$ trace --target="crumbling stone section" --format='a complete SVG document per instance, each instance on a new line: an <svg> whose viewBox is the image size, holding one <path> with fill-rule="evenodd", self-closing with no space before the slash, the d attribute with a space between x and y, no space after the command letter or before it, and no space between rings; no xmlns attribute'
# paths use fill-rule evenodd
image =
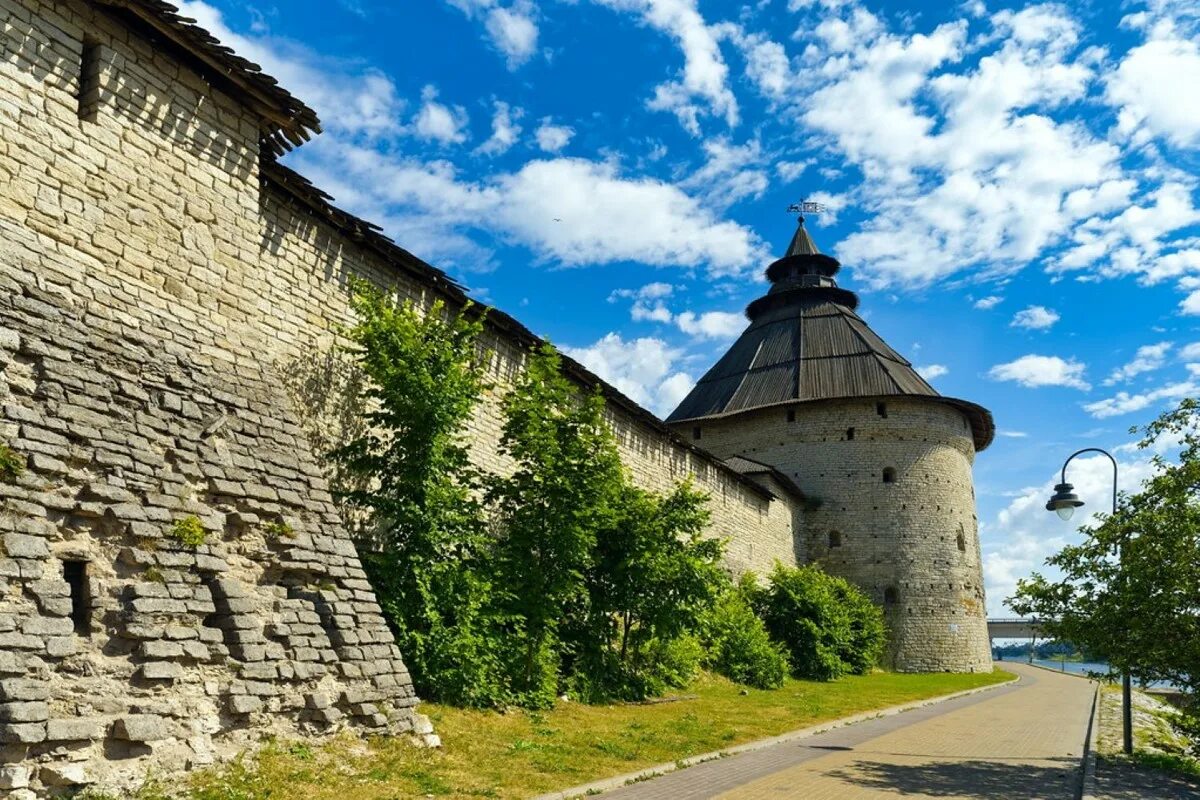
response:
<svg viewBox="0 0 1200 800"><path fill-rule="evenodd" d="M0 788L17 798L98 782L115 787L135 781L151 763L165 771L206 764L245 748L265 732L323 734L349 726L370 731L417 734L435 742L427 721L415 713L411 683L326 486L295 422L277 376L254 366L206 368L151 333L107 319L30 284L0 300L0 438L26 459L27 469L14 483L0 483L0 761ZM191 547L173 536L176 523L194 516L205 529L205 542Z"/></svg>

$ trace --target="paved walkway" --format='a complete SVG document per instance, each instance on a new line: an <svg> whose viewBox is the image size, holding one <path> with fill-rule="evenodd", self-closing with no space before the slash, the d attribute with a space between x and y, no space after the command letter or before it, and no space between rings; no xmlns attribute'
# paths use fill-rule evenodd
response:
<svg viewBox="0 0 1200 800"><path fill-rule="evenodd" d="M1006 661L999 666L1021 675L1021 683L883 718L681 770L603 795L610 800L686 800L692 798L720 798L724 800L848 800L905 797L1023 800L1071 800L1079 789L1079 770L1095 687L1092 682Z"/></svg>

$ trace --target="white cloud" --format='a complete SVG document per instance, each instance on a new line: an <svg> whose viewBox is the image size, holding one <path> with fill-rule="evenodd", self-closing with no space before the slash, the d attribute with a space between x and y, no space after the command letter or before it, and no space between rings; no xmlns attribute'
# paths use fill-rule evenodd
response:
<svg viewBox="0 0 1200 800"><path fill-rule="evenodd" d="M712 311L699 314L690 311L686 311L675 316L675 323L680 330L693 336L705 339L724 339L736 337L745 329L747 322L743 315L735 313Z"/></svg>
<svg viewBox="0 0 1200 800"><path fill-rule="evenodd" d="M1170 25L1158 25L1151 29L1149 41L1130 50L1107 80L1105 96L1109 103L1118 109L1118 131L1140 143L1153 136L1161 137L1179 147L1190 147L1200 143L1200 102L1196 97L1196 87L1200 85L1200 49L1196 41L1180 37Z"/></svg>
<svg viewBox="0 0 1200 800"><path fill-rule="evenodd" d="M1132 394L1122 391L1112 397L1083 405L1084 409L1095 418L1105 418L1127 414L1144 409L1163 400L1177 400L1200 393L1200 385L1191 380L1168 385L1152 391L1138 394Z"/></svg>
<svg viewBox="0 0 1200 800"><path fill-rule="evenodd" d="M527 62L536 51L539 29L536 21L538 8L529 0L517 0L505 6L496 0L445 0L449 4L457 8L471 19L482 20L490 42L505 57L508 68L512 70Z"/></svg>
<svg viewBox="0 0 1200 800"><path fill-rule="evenodd" d="M1073 359L1064 359L1060 357L1029 354L1010 362L993 366L987 375L994 380L1015 382L1029 388L1048 386L1063 386L1085 390L1090 389L1090 385L1082 378L1087 366Z"/></svg>
<svg viewBox="0 0 1200 800"><path fill-rule="evenodd" d="M748 229L735 223L722 221L674 185L652 178L628 178L621 175L613 164L566 158L529 162L517 173L499 178L496 182L504 200L494 212L512 235L544 256L569 266L617 261L635 261L651 265L708 265L711 274L739 274L765 260L763 243Z"/></svg>
<svg viewBox="0 0 1200 800"><path fill-rule="evenodd" d="M1003 302L1004 298L1000 296L992 295L978 299L973 305L974 308L982 310L990 310L1002 302Z"/></svg>
<svg viewBox="0 0 1200 800"><path fill-rule="evenodd" d="M726 208L743 199L761 197L770 184L766 170L767 164L760 143L756 140L735 146L726 139L712 139L703 143L706 159L705 164L679 183L682 187L704 196L711 207Z"/></svg>
<svg viewBox="0 0 1200 800"><path fill-rule="evenodd" d="M1071 118L1056 120L1055 109L1084 99L1096 77L1099 54L1093 49L1077 50L1080 26L1060 5L1042 5L995 13L989 20L991 28L970 39L966 20L944 24L931 31L900 35L889 31L882 20L855 4L847 4L799 32L808 45L803 56L805 73L819 84L793 93L803 124L865 176L858 202L871 210L864 224L841 243L839 254L873 288L927 283L970 268L998 274L1019 269L1068 236L1085 216L1083 195L1068 205L1065 198L1080 190L1093 190L1121 177L1120 150Z"/></svg>
<svg viewBox="0 0 1200 800"><path fill-rule="evenodd" d="M463 143L467 137L464 130L469 121L466 111L461 106L449 107L437 101L437 89L428 84L422 91L423 103L413 121L415 131L421 138L438 141L443 144Z"/></svg>
<svg viewBox="0 0 1200 800"><path fill-rule="evenodd" d="M1139 347L1133 359L1129 362L1116 370L1104 381L1104 385L1112 385L1119 382L1125 382L1138 375L1156 370L1162 367L1173 344L1172 342L1161 342L1156 344Z"/></svg>
<svg viewBox="0 0 1200 800"><path fill-rule="evenodd" d="M316 109L328 133L379 138L396 137L407 130L402 118L407 103L399 97L393 80L379 70L356 64L347 66L294 43L264 36L243 36L232 31L225 23L220 11L207 3L196 0L181 0L177 4L184 16L196 19L198 24L240 55L258 64L290 91Z"/></svg>
<svg viewBox="0 0 1200 800"><path fill-rule="evenodd" d="M505 56L509 69L514 69L527 61L536 52L539 30L535 21L532 4L527 2L518 2L507 8L499 7L491 9L487 15L485 27L495 45Z"/></svg>
<svg viewBox="0 0 1200 800"><path fill-rule="evenodd" d="M610 333L588 347L563 347L563 352L579 361L639 404L662 416L668 414L688 392L694 383L693 379L675 365L683 354L659 339L649 337L626 341L618 333Z"/></svg>
<svg viewBox="0 0 1200 800"><path fill-rule="evenodd" d="M728 70L720 51L717 30L707 24L697 8L696 0L593 0L616 10L638 14L643 23L672 37L684 54L682 75L659 85L648 103L649 109L673 112L685 128L694 136L700 136L700 117L710 115L722 117L729 126L736 125L739 117L738 102L727 84Z"/></svg>
<svg viewBox="0 0 1200 800"><path fill-rule="evenodd" d="M1179 359L1186 361L1195 361L1200 360L1200 341L1183 346L1179 351Z"/></svg>
<svg viewBox="0 0 1200 800"><path fill-rule="evenodd" d="M1178 305L1182 313L1186 315L1193 316L1200 315L1200 289L1191 291Z"/></svg>
<svg viewBox="0 0 1200 800"><path fill-rule="evenodd" d="M651 282L637 289L616 289L608 296L608 302L612 303L622 298L644 300L656 300L670 296L675 290L676 286L663 282Z"/></svg>
<svg viewBox="0 0 1200 800"><path fill-rule="evenodd" d="M946 366L939 364L931 364L924 366L919 366L915 367L916 372L925 380L930 381L942 376L948 374L949 370Z"/></svg>
<svg viewBox="0 0 1200 800"><path fill-rule="evenodd" d="M556 153L562 150L571 140L575 134L575 130L571 127L552 124L550 117L544 117L535 133L535 137L540 149L546 152Z"/></svg>
<svg viewBox="0 0 1200 800"><path fill-rule="evenodd" d="M998 436L1009 438L1027 438L1029 433L1021 431L1000 430L996 432Z"/></svg>
<svg viewBox="0 0 1200 800"><path fill-rule="evenodd" d="M1060 319L1060 314L1041 305L1031 306L1016 313L1009 326L1035 330L1042 330L1050 328Z"/></svg>
<svg viewBox="0 0 1200 800"><path fill-rule="evenodd" d="M497 155L507 151L515 144L522 130L521 126L517 122L524 114L523 109L511 107L508 103L501 101L495 101L492 125L492 135L477 149L480 153L491 155Z"/></svg>

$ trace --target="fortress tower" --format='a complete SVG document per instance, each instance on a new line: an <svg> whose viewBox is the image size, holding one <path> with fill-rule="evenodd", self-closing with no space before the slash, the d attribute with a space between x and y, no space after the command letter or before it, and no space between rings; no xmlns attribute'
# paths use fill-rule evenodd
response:
<svg viewBox="0 0 1200 800"><path fill-rule="evenodd" d="M818 250L801 221L785 256L768 266L769 292L747 306L748 328L667 419L678 432L722 458L740 456L770 465L796 482L810 500L802 526L797 526L796 556L855 582L884 608L889 630L888 663L900 671L975 671L991 669L972 473L973 456L991 443L995 428L989 411L973 403L941 396L855 313L859 298L834 282L840 262Z"/></svg>

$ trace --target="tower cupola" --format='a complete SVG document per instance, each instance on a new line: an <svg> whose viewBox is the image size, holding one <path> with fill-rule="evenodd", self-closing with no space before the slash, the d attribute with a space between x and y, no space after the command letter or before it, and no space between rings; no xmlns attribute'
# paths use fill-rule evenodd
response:
<svg viewBox="0 0 1200 800"><path fill-rule="evenodd" d="M767 293L748 304L745 312L750 324L726 354L707 372L667 419L672 424L725 417L766 407L806 402L860 398L919 397L957 408L969 421L976 451L988 447L995 433L991 413L974 403L943 397L906 360L879 337L856 312L860 301L855 293L838 285L836 277L842 266L837 259L820 251L801 218L784 255L770 264L765 272L770 285Z"/></svg>

